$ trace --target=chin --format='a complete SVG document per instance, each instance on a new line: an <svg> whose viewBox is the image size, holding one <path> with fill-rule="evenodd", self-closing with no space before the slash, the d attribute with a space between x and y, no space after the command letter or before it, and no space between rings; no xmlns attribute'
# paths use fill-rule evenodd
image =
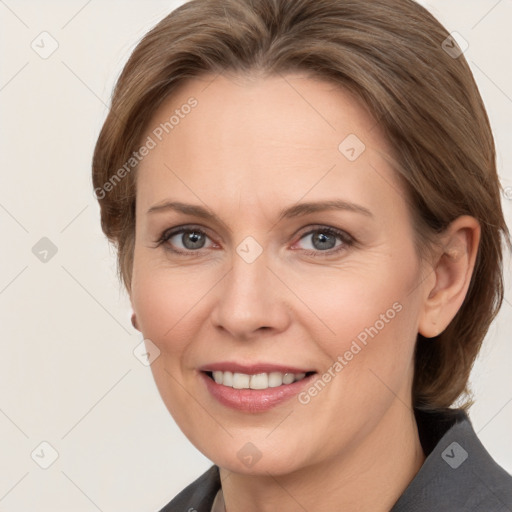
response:
<svg viewBox="0 0 512 512"><path fill-rule="evenodd" d="M221 468L233 473L255 476L281 476L297 471L308 465L303 446L297 449L295 442L288 447L281 445L274 444L268 439L266 443L257 441L252 442L247 440L254 436L244 436L244 439L231 438L222 446L218 445L214 448L196 444L196 448L215 464ZM302 457L297 457L300 452Z"/></svg>

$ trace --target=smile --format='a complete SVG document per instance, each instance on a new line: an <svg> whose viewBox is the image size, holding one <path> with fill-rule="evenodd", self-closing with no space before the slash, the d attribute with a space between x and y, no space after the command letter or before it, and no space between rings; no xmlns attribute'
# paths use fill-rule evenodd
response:
<svg viewBox="0 0 512 512"><path fill-rule="evenodd" d="M218 384L235 389L246 389L261 390L278 387L284 385L288 385L306 378L307 373L291 373L273 372L267 373L249 374L227 371L218 371L207 372L212 379Z"/></svg>
<svg viewBox="0 0 512 512"><path fill-rule="evenodd" d="M209 395L216 401L226 407L246 413L262 413L280 405L297 396L318 375L316 371L309 371L305 369L288 367L271 364L257 364L249 366L233 363L215 363L201 368L198 373Z"/></svg>

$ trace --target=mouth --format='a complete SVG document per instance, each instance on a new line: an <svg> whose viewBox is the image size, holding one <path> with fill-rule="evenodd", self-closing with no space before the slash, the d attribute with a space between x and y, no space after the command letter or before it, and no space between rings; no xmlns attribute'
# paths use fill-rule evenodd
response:
<svg viewBox="0 0 512 512"><path fill-rule="evenodd" d="M234 389L240 389L263 390L289 385L307 378L317 373L315 371L301 372L296 373L290 372L264 372L252 374L238 372L215 370L217 371L204 371L202 372L217 384Z"/></svg>
<svg viewBox="0 0 512 512"><path fill-rule="evenodd" d="M243 413L263 413L281 405L295 397L312 382L319 373L299 368L262 364L248 366L231 363L217 363L199 369L198 374L201 378L209 395L222 405L231 409L237 410Z"/></svg>
<svg viewBox="0 0 512 512"><path fill-rule="evenodd" d="M222 405L246 413L262 413L287 402L296 396L316 378L318 372L307 367L292 366L267 362L250 362L219 361L207 364L197 369L206 391L212 398Z"/></svg>

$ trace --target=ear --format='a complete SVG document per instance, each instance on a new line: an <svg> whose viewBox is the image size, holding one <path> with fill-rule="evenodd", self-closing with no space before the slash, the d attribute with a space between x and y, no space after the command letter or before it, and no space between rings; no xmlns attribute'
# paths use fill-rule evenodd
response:
<svg viewBox="0 0 512 512"><path fill-rule="evenodd" d="M479 222L473 217L465 215L455 219L441 235L441 250L436 254L431 271L433 275L432 279L425 280L426 285L425 296L418 324L418 332L427 338L435 337L445 330L457 313L466 297L478 252L481 230Z"/></svg>
<svg viewBox="0 0 512 512"><path fill-rule="evenodd" d="M140 329L138 325L135 312L133 312L131 316L131 321L132 325L136 330L140 331Z"/></svg>
<svg viewBox="0 0 512 512"><path fill-rule="evenodd" d="M133 327L140 332L140 328L138 324L134 306L133 303L133 299L131 294L130 292L129 296L132 309L131 322Z"/></svg>

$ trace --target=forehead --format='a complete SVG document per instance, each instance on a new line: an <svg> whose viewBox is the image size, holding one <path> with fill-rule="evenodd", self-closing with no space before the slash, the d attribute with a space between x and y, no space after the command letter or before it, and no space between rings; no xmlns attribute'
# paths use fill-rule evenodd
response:
<svg viewBox="0 0 512 512"><path fill-rule="evenodd" d="M149 122L144 139L149 136L156 145L139 164L137 184L138 202L148 207L171 193L179 194L197 202L198 197L222 198L223 202L236 201L255 205L266 198L294 201L307 194L311 200L324 196L327 191L348 190L352 194L362 194L364 190L380 188L374 199L378 203L384 181L395 195L400 187L386 159L391 159L390 148L379 129L378 123L352 94L329 82L324 82L298 74L283 76L243 78L224 75L211 75L188 81L162 103Z"/></svg>
<svg viewBox="0 0 512 512"><path fill-rule="evenodd" d="M301 142L301 147L335 148L344 135L353 133L370 143L387 144L378 129L378 123L354 94L332 83L297 74L257 77L225 75L204 76L186 81L162 103L147 125L148 133L169 122L174 126L163 131L162 136L169 135L178 142L182 142L182 135L189 139L191 134L183 131L184 126L193 127L196 137L204 137L207 133L207 140L212 142L227 142L234 147L241 142L245 147L250 137L261 144L267 142L275 144ZM195 101L195 107L189 108L190 102Z"/></svg>

